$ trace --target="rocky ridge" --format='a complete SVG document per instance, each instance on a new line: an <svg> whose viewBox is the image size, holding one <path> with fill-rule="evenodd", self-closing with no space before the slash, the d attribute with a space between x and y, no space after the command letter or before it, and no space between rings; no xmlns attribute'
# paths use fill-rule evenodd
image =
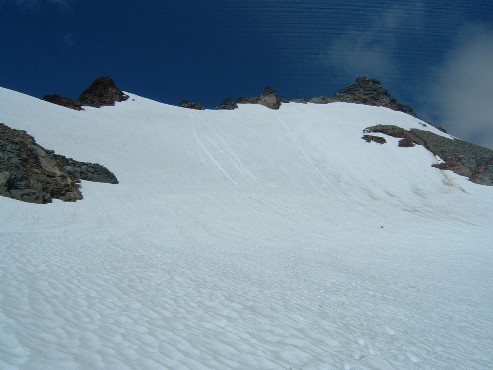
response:
<svg viewBox="0 0 493 370"><path fill-rule="evenodd" d="M29 135L24 131L11 128L0 122L0 195L26 202L42 204L49 203L54 199L59 199L63 201L75 201L83 198L79 188L80 179L85 180L115 184L119 181L109 170L98 164L81 162L56 154L52 151L47 150L37 144L33 137Z"/></svg>
<svg viewBox="0 0 493 370"><path fill-rule="evenodd" d="M334 102L343 102L385 107L412 115L416 117L414 110L410 107L396 101L382 85L379 81L365 76L356 78L355 82L340 90L331 97L324 96L314 97L310 99L301 98L289 100L279 97L275 90L267 85L259 97L240 97L235 101L228 97L215 108L217 110L232 110L237 108L239 104L260 104L272 109L279 109L282 103L294 102L301 103L327 104ZM94 107L111 106L118 102L126 101L129 97L122 92L116 85L112 79L108 77L99 77L93 81L89 88L85 89L80 95L79 100L75 101L69 98L55 94L51 95L46 95L43 100L72 109L79 110L83 110L83 106L90 106ZM180 107L198 110L203 110L204 106L199 103L182 100L179 105Z"/></svg>
<svg viewBox="0 0 493 370"><path fill-rule="evenodd" d="M73 100L70 98L56 94L43 96L43 100L48 102L76 110L84 110L82 106L90 106L99 108L103 106L111 106L115 105L115 102L121 102L127 100L129 97L122 92L111 78L107 77L99 77L94 80L89 87L82 92L77 101Z"/></svg>
<svg viewBox="0 0 493 370"><path fill-rule="evenodd" d="M431 165L442 170L450 170L459 175L467 177L472 182L483 185L493 186L493 150L486 148L458 139L452 139L423 130L415 129L406 130L400 127L393 125L375 125L365 129L364 133L379 133L400 139L399 144L400 147L412 147L420 144L444 162ZM364 137L369 135L364 135L363 139L368 140Z"/></svg>
<svg viewBox="0 0 493 370"><path fill-rule="evenodd" d="M84 110L83 109L81 102L72 100L73 99L56 94L52 94L54 95L47 95L43 97L43 100L48 102L68 108L80 111L80 110Z"/></svg>
<svg viewBox="0 0 493 370"><path fill-rule="evenodd" d="M322 96L314 97L310 99L302 98L287 100L279 97L275 91L271 87L267 86L259 97L240 97L235 102L239 104L260 104L272 109L278 109L282 103L292 102L305 104L309 102L315 104L328 104L334 102L343 102L361 104L376 106L380 106L403 112L416 117L414 110L410 107L396 101L382 85L379 81L365 76L356 78L355 82L340 90L332 96ZM236 109L230 104L224 104L226 100L215 109Z"/></svg>
<svg viewBox="0 0 493 370"><path fill-rule="evenodd" d="M247 98L245 97L241 97L237 99L236 103L241 104L260 104L268 108L276 110L280 108L281 103L287 103L288 101L279 97L275 91L270 87L266 86L263 91L259 97L251 97Z"/></svg>
<svg viewBox="0 0 493 370"><path fill-rule="evenodd" d="M186 100L182 100L179 105L180 107L190 109L199 110L203 110L205 109L201 103L195 102L190 102Z"/></svg>
<svg viewBox="0 0 493 370"><path fill-rule="evenodd" d="M125 101L130 97L124 94L116 85L112 79L108 77L99 77L93 81L91 85L81 93L79 100L82 105L90 106L94 107L111 106L115 105L115 102L120 102Z"/></svg>
<svg viewBox="0 0 493 370"><path fill-rule="evenodd" d="M325 100L329 103L334 102L341 102L361 104L384 107L409 114L416 117L416 114L412 108L396 101L381 84L378 80L363 76L362 76L357 78L355 82L347 87L342 89L333 96L327 99L319 98L320 99Z"/></svg>
<svg viewBox="0 0 493 370"><path fill-rule="evenodd" d="M233 110L238 108L238 104L230 97L228 97L219 104L215 109L216 110Z"/></svg>
<svg viewBox="0 0 493 370"><path fill-rule="evenodd" d="M379 106L406 113L416 117L416 114L412 108L396 101L381 84L378 80L364 76L360 76L355 81L355 82L340 90L332 96L320 96L309 99L293 99L292 102L299 102L304 103L309 102L315 104L327 104L335 102L342 102L368 105L373 106Z"/></svg>

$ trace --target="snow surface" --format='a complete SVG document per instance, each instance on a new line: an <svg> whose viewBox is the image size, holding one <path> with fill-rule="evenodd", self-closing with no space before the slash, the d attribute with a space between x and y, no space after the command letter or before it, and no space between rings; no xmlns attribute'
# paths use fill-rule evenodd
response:
<svg viewBox="0 0 493 370"><path fill-rule="evenodd" d="M40 145L77 160L102 163L116 174L120 185L81 182L84 199L75 203L27 204L0 196L0 369L152 369L156 368L271 369L489 369L493 362L493 189L429 166L439 160L422 147L397 148L397 139L387 138L388 144L367 143L361 139L363 129L376 123L423 129L418 119L383 108L341 103L322 105L285 103L278 112L258 105L242 105L235 111L195 111L162 104L131 94L130 100L112 107L74 111L0 88L0 122L32 134Z"/></svg>

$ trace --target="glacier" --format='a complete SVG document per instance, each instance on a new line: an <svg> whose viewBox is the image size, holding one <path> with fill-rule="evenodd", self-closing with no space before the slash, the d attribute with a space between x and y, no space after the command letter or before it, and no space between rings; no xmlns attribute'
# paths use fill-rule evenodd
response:
<svg viewBox="0 0 493 370"><path fill-rule="evenodd" d="M493 361L493 188L473 183L456 174L430 167L441 160L422 147L400 148L395 138L387 137L387 144L368 143L361 139L364 128L382 123L423 130L423 120L385 108L345 103L317 104L289 103L274 111L259 105L242 105L234 111L196 111L163 104L127 92L130 100L107 107L74 111L5 89L0 89L0 123L29 132L41 146L78 160L105 164L120 179L118 186L82 181L83 200L72 203L57 201L47 205L28 204L0 196L0 369L245 369L411 369L490 368ZM428 124L426 130L449 137Z"/></svg>

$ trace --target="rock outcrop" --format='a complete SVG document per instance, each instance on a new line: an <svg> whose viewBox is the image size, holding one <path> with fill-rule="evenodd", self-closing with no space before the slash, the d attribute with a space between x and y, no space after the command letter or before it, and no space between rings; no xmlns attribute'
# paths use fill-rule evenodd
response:
<svg viewBox="0 0 493 370"><path fill-rule="evenodd" d="M471 181L479 184L493 186L493 150L486 148L458 139L452 139L423 130L416 129L406 130L397 126L391 125L375 125L364 130L365 133L382 133L396 138L400 138L399 146L404 147L411 147L415 145L422 145L432 153L442 159L443 163L435 164L432 166L444 170L450 170L462 176L466 177Z"/></svg>
<svg viewBox="0 0 493 370"><path fill-rule="evenodd" d="M383 144L386 143L386 139L382 137L372 135L368 135L366 134L362 136L362 139L369 143L370 142L375 142L379 144Z"/></svg>
<svg viewBox="0 0 493 370"><path fill-rule="evenodd" d="M299 103L306 104L308 103L308 100L304 98L294 98L296 99L291 99L289 102Z"/></svg>
<svg viewBox="0 0 493 370"><path fill-rule="evenodd" d="M228 97L219 104L215 109L218 110L233 110L238 108L238 104L230 97Z"/></svg>
<svg viewBox="0 0 493 370"><path fill-rule="evenodd" d="M62 169L70 175L74 180L78 182L81 180L104 183L114 184L118 184L118 181L115 175L105 167L97 163L82 162L56 154L52 151L47 151Z"/></svg>
<svg viewBox="0 0 493 370"><path fill-rule="evenodd" d="M310 103L319 104L327 104L331 102L330 98L329 97L321 96L319 97L314 97L309 100Z"/></svg>
<svg viewBox="0 0 493 370"><path fill-rule="evenodd" d="M121 102L127 100L129 97L122 92L116 85L112 79L108 77L99 77L93 81L89 88L83 91L79 98L80 103L83 105L95 107L109 106L113 106L117 102Z"/></svg>
<svg viewBox="0 0 493 370"><path fill-rule="evenodd" d="M281 100L278 96L276 92L270 87L266 86L259 98L259 102L258 103L267 107L271 109L279 109L281 105Z"/></svg>
<svg viewBox="0 0 493 370"><path fill-rule="evenodd" d="M189 102L186 100L182 100L179 106L183 108L198 110L204 110L204 108L202 104L201 103L193 102Z"/></svg>
<svg viewBox="0 0 493 370"><path fill-rule="evenodd" d="M43 97L43 100L51 103L79 111L83 110L82 105L79 101L75 101L67 97L62 96L55 94L51 95L47 95Z"/></svg>
<svg viewBox="0 0 493 370"><path fill-rule="evenodd" d="M244 97L237 99L237 104L260 104L265 106L271 109L279 109L282 102L287 103L288 101L279 97L275 91L267 85L262 93L259 97L252 97L248 98Z"/></svg>
<svg viewBox="0 0 493 370"><path fill-rule="evenodd" d="M259 97L241 97L236 100L236 102L239 104L258 104L259 100Z"/></svg>
<svg viewBox="0 0 493 370"><path fill-rule="evenodd" d="M387 90L385 90L379 81L368 77L363 76L357 78L355 82L347 87L342 89L333 96L328 99L328 102L341 102L362 104L374 106L381 106L406 113L416 117L416 115L412 108L406 105L400 103L390 96Z"/></svg>
<svg viewBox="0 0 493 370"><path fill-rule="evenodd" d="M29 135L24 131L12 129L0 122L0 195L27 202L43 204L48 203L55 199L59 199L63 201L75 201L83 198L78 183L82 179L86 180L113 183L118 183L116 177L104 167L98 164L80 162L56 154L52 151L46 150L35 142L33 137Z"/></svg>

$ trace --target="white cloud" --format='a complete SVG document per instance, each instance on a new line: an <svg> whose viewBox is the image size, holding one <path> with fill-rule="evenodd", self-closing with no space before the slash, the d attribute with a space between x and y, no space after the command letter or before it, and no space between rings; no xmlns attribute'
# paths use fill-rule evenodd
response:
<svg viewBox="0 0 493 370"><path fill-rule="evenodd" d="M358 32L350 32L340 38L330 46L329 53L329 63L336 68L351 77L360 75L381 76L384 74L393 74L397 72L392 60L391 48L383 43L377 41L372 33L362 34Z"/></svg>
<svg viewBox="0 0 493 370"><path fill-rule="evenodd" d="M329 64L350 77L361 75L369 75L380 78L398 74L398 69L393 60L393 54L397 44L397 36L404 32L417 32L423 28L425 11L422 2L412 2L408 4L397 4L386 9L376 8L367 21L363 22L358 18L359 24L352 24L350 30L330 44L328 58Z"/></svg>
<svg viewBox="0 0 493 370"><path fill-rule="evenodd" d="M464 28L455 47L450 51L441 67L434 74L432 86L426 94L430 103L430 109L434 110L439 121L451 134L463 139L474 142L493 149L493 29L480 26Z"/></svg>

